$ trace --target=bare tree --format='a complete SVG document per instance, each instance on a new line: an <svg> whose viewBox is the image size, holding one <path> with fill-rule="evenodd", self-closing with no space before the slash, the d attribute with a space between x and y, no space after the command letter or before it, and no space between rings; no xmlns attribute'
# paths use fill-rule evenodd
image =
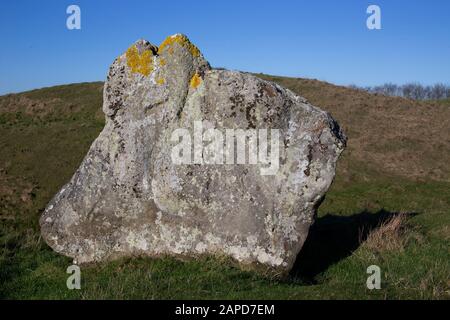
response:
<svg viewBox="0 0 450 320"><path fill-rule="evenodd" d="M394 96L398 94L398 86L392 83L388 83L384 85L383 88L384 93L389 96Z"/></svg>
<svg viewBox="0 0 450 320"><path fill-rule="evenodd" d="M435 84L432 88L430 95L430 99L438 100L440 99L444 99L447 97L447 93L448 89L444 84Z"/></svg>
<svg viewBox="0 0 450 320"><path fill-rule="evenodd" d="M414 84L406 84L401 87L402 95L402 96L408 98L413 99L414 93L413 95L414 89Z"/></svg>

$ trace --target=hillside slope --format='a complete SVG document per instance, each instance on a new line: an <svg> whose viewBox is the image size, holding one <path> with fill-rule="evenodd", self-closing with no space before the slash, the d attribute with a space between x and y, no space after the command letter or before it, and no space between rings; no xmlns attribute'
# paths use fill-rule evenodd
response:
<svg viewBox="0 0 450 320"><path fill-rule="evenodd" d="M319 211L319 215L290 278L282 282L237 270L230 264L208 257L200 261L181 262L170 258L160 260L146 259L125 260L98 266L86 266L83 270L85 289L71 292L65 288L66 268L71 261L54 253L43 243L39 235L38 218L49 200L71 177L105 122L101 111L103 83L85 83L53 87L0 97L0 254L0 297L9 298L309 298L448 298L450 214L450 102L419 102L398 98L379 96L314 80L257 75L276 82L307 98L311 103L329 112L339 121L349 138L347 149L339 162L336 179ZM383 272L383 291L365 290L366 268L371 264L379 264ZM408 220L395 234L383 232L382 224L389 221L403 211ZM150 271L153 278L143 282L141 277L147 277ZM377 246L374 239L378 236L381 243Z"/></svg>
<svg viewBox="0 0 450 320"><path fill-rule="evenodd" d="M450 181L450 167L448 163L450 156L450 103L435 101L416 101L398 97L391 97L371 94L364 91L341 87L315 80L288 78L260 75L264 79L271 80L305 97L311 102L332 114L344 129L349 138L346 155L341 163L342 168L350 178L350 167L354 172L354 164L367 165L369 169L377 171L381 174L402 177L419 180L433 180Z"/></svg>

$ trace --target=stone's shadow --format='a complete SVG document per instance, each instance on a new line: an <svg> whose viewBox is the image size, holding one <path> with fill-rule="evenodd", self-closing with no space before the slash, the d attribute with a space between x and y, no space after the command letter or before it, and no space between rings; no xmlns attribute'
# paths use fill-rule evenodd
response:
<svg viewBox="0 0 450 320"><path fill-rule="evenodd" d="M309 284L316 284L316 276L323 272L331 265L351 255L361 244L367 237L371 231L379 226L385 221L400 213L383 210L373 213L367 211L363 211L357 214L350 216L341 216L330 214L316 219L315 223L311 227L307 238L302 248L290 273L292 277L300 279Z"/></svg>

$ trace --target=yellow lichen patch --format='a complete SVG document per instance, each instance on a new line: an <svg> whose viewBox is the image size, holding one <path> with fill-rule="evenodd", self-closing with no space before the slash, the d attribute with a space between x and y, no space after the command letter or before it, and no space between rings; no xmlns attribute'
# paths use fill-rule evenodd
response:
<svg viewBox="0 0 450 320"><path fill-rule="evenodd" d="M195 89L196 88L201 84L202 80L202 79L198 73L195 73L193 77L191 78L190 82L190 86Z"/></svg>
<svg viewBox="0 0 450 320"><path fill-rule="evenodd" d="M160 66L165 66L166 64L166 62L164 58L160 58L159 60L160 64Z"/></svg>
<svg viewBox="0 0 450 320"><path fill-rule="evenodd" d="M177 43L181 46L183 46L187 48L192 55L192 56L196 57L200 56L200 52L198 48L193 44L192 44L186 36L181 34L177 34L177 35L167 37L161 44L158 49L158 53L162 53L165 49L167 47L169 47L169 54L173 52L173 50L170 46L175 43Z"/></svg>
<svg viewBox="0 0 450 320"><path fill-rule="evenodd" d="M139 73L147 77L153 70L152 61L153 54L151 50L147 50L140 54L139 53L135 45L132 45L126 52L127 64L131 69L132 73Z"/></svg>
<svg viewBox="0 0 450 320"><path fill-rule="evenodd" d="M156 82L160 85L163 85L165 82L164 78L158 78Z"/></svg>

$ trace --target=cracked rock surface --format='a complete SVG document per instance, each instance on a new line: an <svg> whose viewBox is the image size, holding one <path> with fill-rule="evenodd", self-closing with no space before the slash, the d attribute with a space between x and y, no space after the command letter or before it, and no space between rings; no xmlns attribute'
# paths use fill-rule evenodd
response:
<svg viewBox="0 0 450 320"><path fill-rule="evenodd" d="M103 110L106 117L105 126L72 178L51 200L40 219L41 231L44 239L57 252L73 258L79 263L109 260L126 256L153 256L168 255L195 257L201 254L216 254L232 257L241 264L251 267L261 265L285 274L290 270L306 238L318 207L334 177L337 159L345 147L346 139L335 120L327 113L311 105L303 98L275 84L241 72L212 69L197 48L183 35L169 36L158 48L143 39L138 41L111 64L104 88ZM260 174L268 163L218 164L175 164L172 157L174 130L184 128L193 136L195 121L203 124L203 132L210 127L225 133L226 129L258 130L266 128L269 136L272 129L279 130L279 164L272 174Z"/></svg>

